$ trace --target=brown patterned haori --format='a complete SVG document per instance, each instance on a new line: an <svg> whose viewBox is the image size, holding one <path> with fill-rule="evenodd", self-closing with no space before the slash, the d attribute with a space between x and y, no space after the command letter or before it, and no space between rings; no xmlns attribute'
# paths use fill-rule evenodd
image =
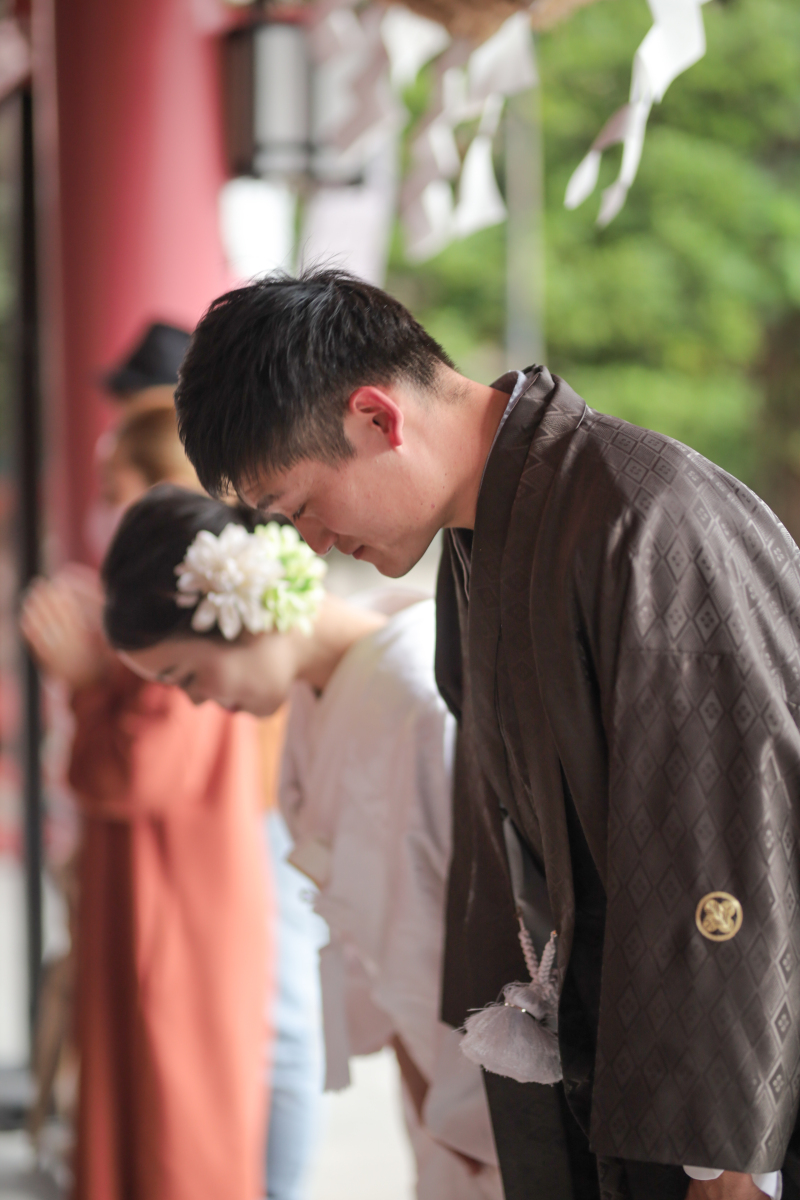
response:
<svg viewBox="0 0 800 1200"><path fill-rule="evenodd" d="M772 512L738 481L675 441L593 411L561 380L536 367L489 456L474 531L448 531L440 579L437 672L443 693L461 721L444 1001L444 1018L458 1025L468 1009L490 1002L520 968L506 924L511 903L498 813L505 809L547 880L563 980L559 1024L565 1095L601 1163L603 1196L685 1195L682 1163L761 1173L781 1168L795 1129L800 1088L800 885L800 552ZM510 392L516 375L494 385Z"/></svg>

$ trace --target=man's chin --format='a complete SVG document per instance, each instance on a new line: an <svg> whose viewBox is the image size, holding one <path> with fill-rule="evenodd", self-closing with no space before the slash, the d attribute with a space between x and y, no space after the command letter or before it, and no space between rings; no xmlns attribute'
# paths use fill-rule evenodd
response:
<svg viewBox="0 0 800 1200"><path fill-rule="evenodd" d="M406 575L416 564L424 552L411 556L402 556L398 553L384 552L371 547L362 547L356 555L360 561L367 561L372 565L384 576L390 578L400 578Z"/></svg>

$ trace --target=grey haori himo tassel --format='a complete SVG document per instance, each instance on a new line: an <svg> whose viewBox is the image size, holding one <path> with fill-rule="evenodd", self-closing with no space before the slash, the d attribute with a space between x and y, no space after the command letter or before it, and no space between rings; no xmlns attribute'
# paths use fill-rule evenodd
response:
<svg viewBox="0 0 800 1200"><path fill-rule="evenodd" d="M520 1083L532 1082L554 1084L562 1078L562 1074L556 1029L558 1002L557 976L554 966L556 951L556 933L552 933L539 963L529 934L520 917L520 942L531 979L530 983L511 983L503 989L502 1000L475 1012L465 1022L461 1049L467 1058L491 1073L512 1078Z"/></svg>

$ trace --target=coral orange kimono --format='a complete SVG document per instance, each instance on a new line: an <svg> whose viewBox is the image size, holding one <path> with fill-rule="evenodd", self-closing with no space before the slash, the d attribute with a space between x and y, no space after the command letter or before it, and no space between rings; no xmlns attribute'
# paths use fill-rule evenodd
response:
<svg viewBox="0 0 800 1200"><path fill-rule="evenodd" d="M84 815L79 918L77 1024L81 1072L74 1197L78 1200L254 1200L262 1194L261 1154L264 1126L265 1007L271 954L266 919L262 855L258 819L261 797L257 723L247 716L230 714L210 703L196 709L178 689L144 683L120 666L105 684L78 692L73 703L78 722L69 774Z"/></svg>

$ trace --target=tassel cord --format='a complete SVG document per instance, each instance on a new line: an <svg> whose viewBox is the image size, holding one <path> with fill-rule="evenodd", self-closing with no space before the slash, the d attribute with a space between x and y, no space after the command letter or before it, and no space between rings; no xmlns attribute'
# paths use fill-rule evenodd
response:
<svg viewBox="0 0 800 1200"><path fill-rule="evenodd" d="M532 981L536 981L539 974L539 964L535 949L530 935L524 923L521 913L518 913L519 929L519 939L526 966Z"/></svg>

